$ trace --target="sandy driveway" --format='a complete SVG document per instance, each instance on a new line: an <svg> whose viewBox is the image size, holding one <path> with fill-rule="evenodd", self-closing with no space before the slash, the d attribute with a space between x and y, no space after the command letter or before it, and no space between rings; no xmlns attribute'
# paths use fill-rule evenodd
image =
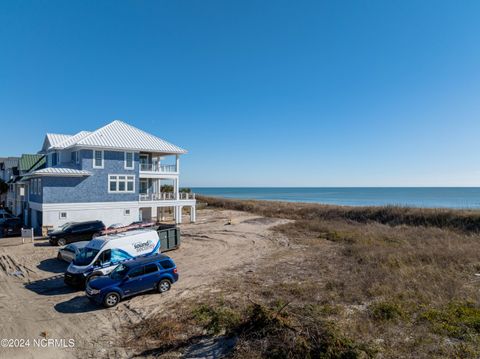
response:
<svg viewBox="0 0 480 359"><path fill-rule="evenodd" d="M197 294L206 290L215 290L210 286L219 275L232 275L242 267L253 265L257 259L279 247L279 239L268 229L285 221L263 218L243 212L208 210L198 211L198 222L194 224L182 224L182 248L168 253L175 261L179 269L180 281L172 287L171 291L163 295L153 293L132 298L109 310L92 305L81 291L75 291L63 285L63 274L67 265L55 259L58 248L49 246L46 240L23 244L18 238L0 239L0 338L29 339L29 347L10 349L0 348L0 358L40 358L81 356L106 357L128 356L117 340L119 329L126 324L136 322L162 310L163 304ZM38 339L66 339L53 344ZM69 339L75 339L75 349L69 349ZM37 344L48 347L33 347ZM228 225L230 218L233 224Z"/></svg>

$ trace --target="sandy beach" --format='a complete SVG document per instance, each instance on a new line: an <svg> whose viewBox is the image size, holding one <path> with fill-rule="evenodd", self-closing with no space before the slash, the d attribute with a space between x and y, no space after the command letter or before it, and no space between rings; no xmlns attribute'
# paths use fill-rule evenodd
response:
<svg viewBox="0 0 480 359"><path fill-rule="evenodd" d="M149 317L180 301L214 290L210 285L221 276L256 261L263 256L281 246L280 240L269 229L274 226L286 222L286 220L262 220L260 216L234 211L203 210L199 212L198 224L182 224L182 244L180 249L168 252L179 268L180 280L169 293L141 295L122 302L117 308L107 310L90 303L82 291L74 291L63 284L63 274L68 264L56 260L57 247L51 247L46 240L36 240L34 244L30 243L23 244L19 238L5 238L0 240L0 308L2 315L0 338L21 338L30 339L30 346L34 338L75 339L75 349L33 348L0 349L0 358L65 358L73 356L82 357L89 355L96 357L127 357L131 354L121 344L119 335L121 328Z"/></svg>

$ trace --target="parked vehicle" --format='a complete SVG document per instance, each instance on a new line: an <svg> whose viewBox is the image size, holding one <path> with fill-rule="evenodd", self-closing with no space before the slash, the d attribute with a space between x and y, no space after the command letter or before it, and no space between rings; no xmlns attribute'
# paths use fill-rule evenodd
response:
<svg viewBox="0 0 480 359"><path fill-rule="evenodd" d="M16 217L4 210L3 209L1 213L0 211L0 225L1 225L7 221L13 219L18 219L18 217Z"/></svg>
<svg viewBox="0 0 480 359"><path fill-rule="evenodd" d="M13 218L8 218L1 222L0 225L0 236L6 237L9 236L20 236L21 234L21 230L23 225L21 219L16 217L11 217Z"/></svg>
<svg viewBox="0 0 480 359"><path fill-rule="evenodd" d="M105 224L101 221L89 221L87 222L73 222L67 223L59 229L49 233L49 240L50 244L55 245L63 246L67 244L81 241L90 240L92 239L95 233L105 230Z"/></svg>
<svg viewBox="0 0 480 359"><path fill-rule="evenodd" d="M89 241L81 241L75 243L69 244L64 247L59 249L57 256L57 259L62 260L71 263L75 258L86 245L88 245Z"/></svg>
<svg viewBox="0 0 480 359"><path fill-rule="evenodd" d="M151 256L138 258L118 265L108 276L103 276L89 281L86 287L86 293L88 298L92 301L98 304L102 304L106 307L113 307L125 298L145 292L155 290L161 293L170 290L172 284L178 280L178 275L177 268L172 259L162 254L158 254Z"/></svg>
<svg viewBox="0 0 480 359"><path fill-rule="evenodd" d="M139 230L126 232L98 237L90 241L88 245L84 247L67 269L64 280L67 285L83 287L87 281L99 276L103 276L108 274L120 263L141 256L152 255L159 252L161 244L158 233L155 230L143 229Z"/></svg>

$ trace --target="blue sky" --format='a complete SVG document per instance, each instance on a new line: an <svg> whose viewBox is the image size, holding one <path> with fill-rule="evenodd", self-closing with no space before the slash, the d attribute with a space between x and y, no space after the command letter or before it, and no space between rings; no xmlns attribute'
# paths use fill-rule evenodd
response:
<svg viewBox="0 0 480 359"><path fill-rule="evenodd" d="M480 20L480 1L222 1L50 1L4 1L0 3L0 116L1 126L0 155L15 155L39 150L46 132L75 133L81 130L93 130L115 119L120 119L188 149L190 153L182 158L182 183L191 186L480 186Z"/></svg>

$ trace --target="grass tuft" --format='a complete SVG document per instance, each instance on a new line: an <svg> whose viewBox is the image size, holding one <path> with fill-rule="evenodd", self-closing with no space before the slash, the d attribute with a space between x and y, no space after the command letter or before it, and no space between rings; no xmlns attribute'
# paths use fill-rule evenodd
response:
<svg viewBox="0 0 480 359"><path fill-rule="evenodd" d="M402 309L398 303L388 302L384 301L382 302L378 302L370 305L369 308L370 314L373 319L383 321L388 321L400 319L406 317L406 313Z"/></svg>
<svg viewBox="0 0 480 359"><path fill-rule="evenodd" d="M476 337L480 334L480 307L470 302L465 303L459 302L453 302L442 308L436 309L430 309L422 314L421 318L429 322L432 326L435 332L446 335L453 338L460 339L468 339Z"/></svg>

